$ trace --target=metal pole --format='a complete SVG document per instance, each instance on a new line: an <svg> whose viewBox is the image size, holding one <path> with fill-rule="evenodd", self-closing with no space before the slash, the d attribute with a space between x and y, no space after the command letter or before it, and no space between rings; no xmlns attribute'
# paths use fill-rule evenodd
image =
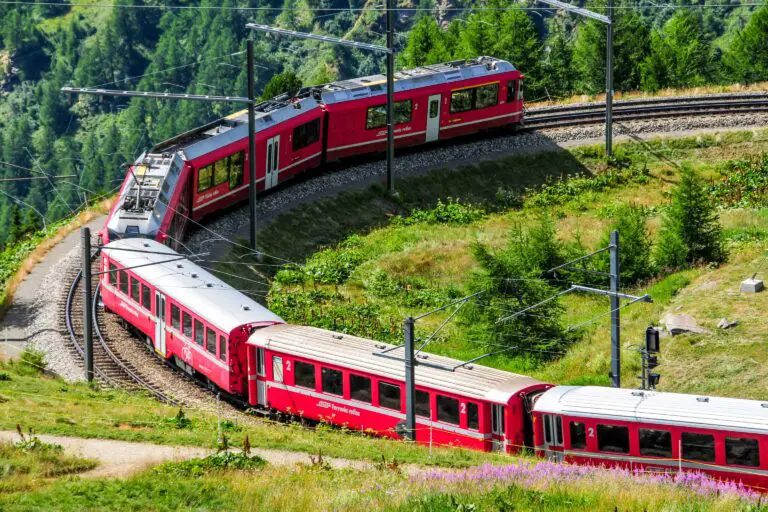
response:
<svg viewBox="0 0 768 512"><path fill-rule="evenodd" d="M92 301L91 278L91 254L90 229L86 227L81 229L82 241L82 268L84 312L84 328L85 362L86 380L91 383L94 377L93 356L92 323Z"/></svg>
<svg viewBox="0 0 768 512"><path fill-rule="evenodd" d="M248 38L247 43L248 98L250 101L248 108L249 154L249 195L250 217L250 246L251 250L256 251L257 236L256 207L257 188L256 179L256 152L255 129L255 96L254 55L253 40Z"/></svg>
<svg viewBox="0 0 768 512"><path fill-rule="evenodd" d="M413 317L407 317L405 320L404 330L405 336L405 374L406 396L406 438L412 441L416 441L415 399L415 377L414 348L415 342L414 338L415 324Z"/></svg>
<svg viewBox="0 0 768 512"><path fill-rule="evenodd" d="M619 235L618 231L611 231L610 236L610 289L613 293L610 298L611 316L611 370L612 386L617 388L621 386L620 322L619 299L618 295L620 288L619 245Z"/></svg>
<svg viewBox="0 0 768 512"><path fill-rule="evenodd" d="M386 21L387 47L389 51L387 55L387 188L390 193L395 193L394 180L394 173L393 169L394 163L394 69L394 0L387 0L387 16Z"/></svg>
<svg viewBox="0 0 768 512"><path fill-rule="evenodd" d="M605 130L605 134L606 156L612 156L612 117L613 95L613 13L612 0L607 0L607 6L609 22L607 26L606 71L606 107Z"/></svg>

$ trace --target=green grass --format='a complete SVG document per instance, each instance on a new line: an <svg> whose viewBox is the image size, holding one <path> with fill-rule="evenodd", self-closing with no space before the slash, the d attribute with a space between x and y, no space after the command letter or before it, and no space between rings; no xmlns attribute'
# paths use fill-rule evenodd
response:
<svg viewBox="0 0 768 512"><path fill-rule="evenodd" d="M614 172L599 147L589 147L529 157L514 157L401 182L402 200L396 203L375 188L338 196L294 210L273 222L262 237L272 254L295 260L355 233L362 234L339 248L337 253L354 260L339 281L316 277L301 285L274 284L269 303L289 319L388 340L399 340L402 318L429 310L447 298L466 295L472 273L479 269L469 250L476 241L499 249L507 245L512 227L530 225L542 209L555 217L560 240L568 244L579 240L586 250L594 249L609 228L615 206L630 202L646 206L650 210L649 229L657 232L661 214L676 183L678 165L687 161L708 179L716 179L726 161L757 155L768 150L768 130L618 144L612 162L626 171ZM739 305L738 282L752 274L768 245L768 210L723 210L722 223L733 254L730 262L719 269L697 268L669 275L626 292L653 295L653 305L637 304L622 311L622 346L624 386L634 387L641 363L635 347L643 341L645 328L671 309L681 308L711 328L722 315L744 320L745 325L707 337L684 336L663 341L661 389L763 398L768 384L768 353L760 349L760 334L766 326L759 318L764 294L755 297L751 308ZM528 374L546 381L564 384L609 384L610 356L609 318L607 314L587 326L581 341L572 347L565 356L549 364L538 364L525 357L494 356L483 360L482 364ZM414 208L432 207L439 198L457 197L487 209L487 215L471 223L391 223L390 218ZM427 351L467 360L487 352L486 347L472 342L471 327L459 317L444 328ZM606 297L570 295L561 300L567 309L566 324L578 325L609 309ZM309 259L324 277L336 256L333 250ZM423 320L416 326L425 335L441 324L448 313ZM500 190L514 191L516 209L510 207ZM527 193L520 209L520 190L538 185L538 193ZM560 184L551 180L560 175L583 174ZM715 293L700 284L714 279L719 283Z"/></svg>
<svg viewBox="0 0 768 512"><path fill-rule="evenodd" d="M381 468L363 471L330 469L326 466L306 464L291 468L269 466L254 470L212 469L202 474L179 474L179 464L169 463L124 480L61 480L51 485L29 492L0 495L0 509L9 511L44 510L61 511L98 510L236 510L305 511L314 510L359 511L422 511L426 512L487 511L644 511L648 510L689 511L729 511L760 512L767 508L729 494L711 494L691 496L691 491L668 484L643 483L626 477L612 478L601 475L573 480L544 477L533 482L523 482L514 478L496 483L460 480L447 483L411 478L398 469Z"/></svg>
<svg viewBox="0 0 768 512"><path fill-rule="evenodd" d="M0 430L14 430L17 424L41 434L151 442L168 445L185 445L215 448L217 444L217 418L214 412L184 409L184 415L190 422L177 421L178 409L160 404L142 394L113 390L99 390L82 383L73 384L39 373L38 369L20 362L0 363L0 395ZM449 467L463 467L484 462L510 460L501 455L449 448L436 448L431 451L426 447L349 432L323 425L311 429L297 424L276 423L254 417L243 416L241 421L224 422L224 433L228 436L231 446L241 446L247 434L252 447L299 451L315 456L319 454L352 459L397 461Z"/></svg>
<svg viewBox="0 0 768 512"><path fill-rule="evenodd" d="M34 489L58 477L75 474L91 469L97 465L93 461L64 454L60 446L43 443L32 437L27 436L24 442L15 443L0 442L0 495L7 493L24 492Z"/></svg>

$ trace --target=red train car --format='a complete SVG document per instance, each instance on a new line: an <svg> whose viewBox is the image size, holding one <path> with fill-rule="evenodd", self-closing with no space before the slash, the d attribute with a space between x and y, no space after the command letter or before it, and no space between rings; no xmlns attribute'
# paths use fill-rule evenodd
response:
<svg viewBox="0 0 768 512"><path fill-rule="evenodd" d="M177 248L190 219L194 221L247 199L249 186L247 114L239 112L160 143L138 159L130 169L101 237L103 243L126 237L151 238ZM381 74L301 89L295 98L284 95L256 106L257 190L264 191L326 161L384 150L386 145L386 78ZM489 56L396 72L395 80L396 147L428 143L503 125L517 125L523 122L522 74L507 62Z"/></svg>
<svg viewBox="0 0 768 512"><path fill-rule="evenodd" d="M248 342L249 403L254 406L272 409L314 420L321 420L390 437L399 437L405 418L404 379L404 362L375 355L393 346L366 339L316 328L287 325L270 326L254 331ZM525 446L533 447L533 432L528 411L532 397L552 386L528 377L430 354L422 354L415 372L416 388L417 442L460 446L481 450L514 452ZM396 356L401 347L387 354Z"/></svg>
<svg viewBox="0 0 768 512"><path fill-rule="evenodd" d="M635 468L655 472L700 471L719 479L736 481L768 492L768 402L729 398L709 397L661 392L611 388L558 386L547 391L536 398L533 411L536 449L540 455L575 463Z"/></svg>
<svg viewBox="0 0 768 512"><path fill-rule="evenodd" d="M246 393L245 345L252 329L284 322L278 316L211 274L158 242L144 239L126 239L109 243L102 251L102 257L101 297L106 310L116 313L143 335L159 356L173 361L182 369L233 395Z"/></svg>

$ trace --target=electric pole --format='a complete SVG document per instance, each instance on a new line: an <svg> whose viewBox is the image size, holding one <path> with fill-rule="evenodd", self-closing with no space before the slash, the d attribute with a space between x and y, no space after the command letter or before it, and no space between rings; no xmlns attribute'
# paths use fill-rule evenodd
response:
<svg viewBox="0 0 768 512"><path fill-rule="evenodd" d="M93 354L92 325L92 301L91 278L91 248L90 229L86 227L81 228L82 244L82 277L83 283L84 319L84 325L83 329L84 335L85 369L87 382L92 382L94 377Z"/></svg>
<svg viewBox="0 0 768 512"><path fill-rule="evenodd" d="M405 320L404 328L405 342L405 368L406 412L406 432L405 437L412 442L416 440L415 394L415 375L414 352L415 322L414 318L409 316Z"/></svg>
<svg viewBox="0 0 768 512"><path fill-rule="evenodd" d="M254 64L254 54L253 41L250 37L247 41L247 63L248 85L247 97L249 101L248 106L248 114L249 174L249 196L250 218L250 248L253 252L257 250L257 224L256 220L257 212L256 205L257 195L256 172L255 111L255 87Z"/></svg>
<svg viewBox="0 0 768 512"><path fill-rule="evenodd" d="M619 232L614 230L610 234L610 247L609 251L610 261L610 291L612 292L610 296L611 318L611 372L612 386L617 388L621 387L621 357L620 334L620 303L619 299L620 281L619 252Z"/></svg>
<svg viewBox="0 0 768 512"><path fill-rule="evenodd" d="M612 117L613 95L613 11L612 0L607 0L607 6L609 22L607 24L606 70L606 110L605 133L605 138L606 156L612 156Z"/></svg>
<svg viewBox="0 0 768 512"><path fill-rule="evenodd" d="M395 193L394 180L394 125L395 121L394 116L394 28L395 0L386 0L387 9L386 28L388 53L387 54L387 188L390 193Z"/></svg>

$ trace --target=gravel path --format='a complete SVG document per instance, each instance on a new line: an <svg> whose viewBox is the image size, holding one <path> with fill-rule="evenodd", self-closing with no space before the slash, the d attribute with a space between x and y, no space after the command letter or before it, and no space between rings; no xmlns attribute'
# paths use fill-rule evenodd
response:
<svg viewBox="0 0 768 512"><path fill-rule="evenodd" d="M176 461L209 456L216 450L190 446L173 446L112 440L80 438L50 435L38 435L37 437L45 442L61 445L67 454L95 460L99 462L99 466L80 475L84 477L126 477L154 465L168 461ZM251 448L251 454L260 456L272 465L281 466L292 466L311 463L310 454L282 450ZM328 457L322 458L334 468L370 469L374 467L372 462ZM15 431L0 431L0 441L15 442L20 439ZM407 465L403 468L410 473L420 470L419 466Z"/></svg>
<svg viewBox="0 0 768 512"><path fill-rule="evenodd" d="M586 144L593 144L601 141L605 134L603 124L581 127L572 127L508 135L474 136L451 144L439 145L417 151L400 152L395 161L395 178L423 175L433 170L515 155L533 154ZM279 214L289 211L297 206L345 191L364 188L376 183L383 183L386 167L385 160L377 160L331 172L319 173L315 176L289 185L258 200L257 214L260 227L265 226ZM734 129L768 128L768 113L757 113L747 115L675 118L614 124L614 141L623 141L633 137L648 138L673 134L682 136L694 130L722 131ZM211 259L217 259L231 248L222 238L248 240L249 206L245 206L207 223L206 228L194 229L186 243L191 252L207 251L212 253Z"/></svg>

